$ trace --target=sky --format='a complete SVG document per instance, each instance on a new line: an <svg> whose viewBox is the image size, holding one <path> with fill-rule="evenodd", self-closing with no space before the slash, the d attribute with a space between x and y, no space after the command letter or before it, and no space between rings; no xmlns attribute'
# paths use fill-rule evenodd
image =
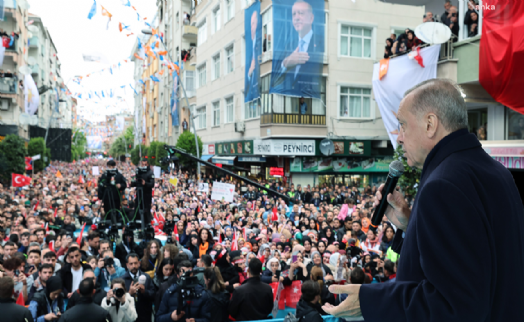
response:
<svg viewBox="0 0 524 322"><path fill-rule="evenodd" d="M142 36L141 30L147 28L146 22L151 22L157 11L156 0L130 0L131 5L135 7L136 11L129 7L122 5L128 0L97 0L97 11L94 17L89 21L88 14L95 0L29 0L29 13L40 16L44 25L48 30L56 48L61 65L62 78L72 93L79 92L108 90L112 88L117 90L113 99L84 99L85 95L78 101L79 111L92 121L100 121L105 120L105 115L115 114L123 109L133 111L134 101L134 93L129 84L135 87L134 72L134 63L129 60L137 36ZM93 74L88 77L84 77L80 85L71 80L76 76L84 76L111 66L120 62L122 67L113 69L113 75L108 71ZM109 63L85 62L82 54L94 54L104 55ZM113 15L107 31L107 18L101 15L101 5ZM119 31L119 22L131 27L127 30ZM126 85L125 93L119 86ZM128 63L124 63L124 59L128 59ZM116 99L119 95L123 99ZM137 11L140 17L138 21ZM135 33L128 37L131 32Z"/></svg>

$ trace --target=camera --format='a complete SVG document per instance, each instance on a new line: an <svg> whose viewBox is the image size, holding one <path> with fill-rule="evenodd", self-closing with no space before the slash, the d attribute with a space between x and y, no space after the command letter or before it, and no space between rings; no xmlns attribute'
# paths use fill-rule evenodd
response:
<svg viewBox="0 0 524 322"><path fill-rule="evenodd" d="M195 275L204 271L204 268L197 268L192 271L186 271L180 278L177 284L180 290L178 300L178 307L184 307L184 300L187 304L187 302L196 298L200 298L202 295L202 293L196 293L195 287L200 284L198 277Z"/></svg>
<svg viewBox="0 0 524 322"><path fill-rule="evenodd" d="M124 296L125 292L123 288L118 288L113 290L113 294L118 298L122 298Z"/></svg>
<svg viewBox="0 0 524 322"><path fill-rule="evenodd" d="M110 267L114 267L114 259L108 256L106 256L103 261L104 261L104 268Z"/></svg>
<svg viewBox="0 0 524 322"><path fill-rule="evenodd" d="M100 238L109 240L113 243L118 237L118 231L123 227L123 223L116 223L116 225L112 224L111 220L103 220L98 223L96 230L100 235Z"/></svg>
<svg viewBox="0 0 524 322"><path fill-rule="evenodd" d="M115 176L118 172L118 170L116 169L109 169L105 170L105 173L107 177Z"/></svg>

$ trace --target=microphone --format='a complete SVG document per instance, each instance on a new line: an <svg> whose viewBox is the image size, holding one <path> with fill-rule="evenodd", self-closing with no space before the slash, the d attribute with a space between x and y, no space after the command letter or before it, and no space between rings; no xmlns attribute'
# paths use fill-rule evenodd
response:
<svg viewBox="0 0 524 322"><path fill-rule="evenodd" d="M146 282L146 277L145 275L141 275L138 280L138 282L139 284L144 285Z"/></svg>
<svg viewBox="0 0 524 322"><path fill-rule="evenodd" d="M387 196L394 191L397 184L399 178L404 172L404 164L400 161L392 161L389 167L389 173L385 184L382 191L382 198L379 204L375 210L372 217L371 224L373 227L377 227L380 223L388 206Z"/></svg>

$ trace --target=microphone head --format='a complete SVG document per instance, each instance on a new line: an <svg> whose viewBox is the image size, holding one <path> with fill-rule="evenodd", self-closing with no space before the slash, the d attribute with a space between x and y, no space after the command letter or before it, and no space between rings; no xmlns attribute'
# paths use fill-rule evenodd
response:
<svg viewBox="0 0 524 322"><path fill-rule="evenodd" d="M391 163L389 166L389 172L392 177L399 177L404 173L405 169L403 163L400 161L397 160L392 162Z"/></svg>
<svg viewBox="0 0 524 322"><path fill-rule="evenodd" d="M141 275L139 278L138 283L142 285L144 285L146 282L146 277L145 275Z"/></svg>

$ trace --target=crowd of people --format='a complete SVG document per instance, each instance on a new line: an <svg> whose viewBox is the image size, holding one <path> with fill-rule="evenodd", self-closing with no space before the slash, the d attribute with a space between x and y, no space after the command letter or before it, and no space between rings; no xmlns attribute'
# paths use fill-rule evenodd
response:
<svg viewBox="0 0 524 322"><path fill-rule="evenodd" d="M1 321L52 321L138 321L142 322L199 321L251 321L277 317L273 306L296 308L296 316L302 321L321 321L322 305L328 303L334 305L345 299L329 292L329 284L346 284L383 283L394 280L398 255L391 247L397 229L385 218L377 228L372 225L373 202L377 187L335 186L302 186L278 181L258 180L271 191L260 190L250 184L219 174L207 174L202 180L210 185L208 192L198 188L194 173L179 170L166 171L150 181L136 177L135 166L111 160L87 159L76 163L53 162L41 173L34 174L31 185L20 188L0 186L0 312L13 312ZM151 192L151 202L145 204L144 216L154 232L150 235L129 223L138 220L141 193L137 193L137 181L142 181L146 197ZM210 192L215 181L235 184L234 202L211 199ZM105 190L113 184L119 203L109 202ZM120 177L105 182L106 169L118 169ZM294 298L287 289L301 290L301 298ZM92 175L93 167L98 167L100 175ZM174 177L179 179L175 187L170 179ZM149 167L144 159L141 166Z"/></svg>
<svg viewBox="0 0 524 322"><path fill-rule="evenodd" d="M397 35L393 33L386 40L384 58L388 58L392 56L400 55L408 53L418 46L425 44L425 43L416 37L415 32L407 28L404 33ZM444 6L445 12L441 15L435 17L432 12L427 12L423 17L423 23L430 22L439 22L450 28L453 42L457 42L460 29L458 21L458 8L452 5L450 1L445 1ZM479 16L478 3L474 0L468 0L468 9L464 17L464 25L467 30L467 37L473 37L478 34L479 20Z"/></svg>

